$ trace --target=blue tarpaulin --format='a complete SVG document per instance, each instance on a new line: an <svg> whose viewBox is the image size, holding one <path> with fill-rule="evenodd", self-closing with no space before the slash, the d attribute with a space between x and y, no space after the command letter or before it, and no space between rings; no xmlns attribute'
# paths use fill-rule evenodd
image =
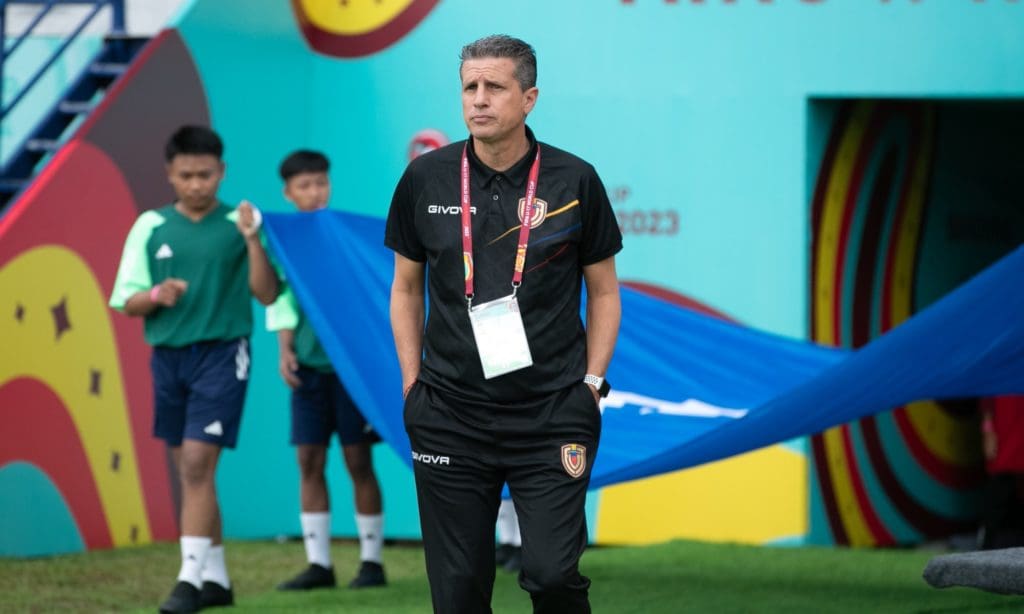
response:
<svg viewBox="0 0 1024 614"><path fill-rule="evenodd" d="M703 315L627 288L622 288L623 319L615 355L607 374L615 389L604 402L602 438L590 485L597 487L691 467L822 430L916 400L1024 393L1024 246L1019 248L937 303L861 349L852 352L779 337ZM402 422L401 376L394 351L388 309L394 254L383 246L384 220L328 210L313 213L264 214L264 225L274 254L349 393L375 428L406 462L411 463L409 443Z"/></svg>

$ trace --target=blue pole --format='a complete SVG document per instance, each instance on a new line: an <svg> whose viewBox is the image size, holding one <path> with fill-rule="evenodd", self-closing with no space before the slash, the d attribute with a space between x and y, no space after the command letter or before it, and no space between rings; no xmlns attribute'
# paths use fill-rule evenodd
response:
<svg viewBox="0 0 1024 614"><path fill-rule="evenodd" d="M126 32L125 13L125 4L124 0L110 0L110 3L112 11L112 32L116 34L122 34Z"/></svg>

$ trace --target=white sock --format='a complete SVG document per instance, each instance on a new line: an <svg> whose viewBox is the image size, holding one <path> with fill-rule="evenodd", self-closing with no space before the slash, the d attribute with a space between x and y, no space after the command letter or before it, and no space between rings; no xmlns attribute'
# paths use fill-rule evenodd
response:
<svg viewBox="0 0 1024 614"><path fill-rule="evenodd" d="M497 523L498 544L508 544L517 547L521 547L521 535L518 520L518 516L512 500L508 499L502 499L498 512Z"/></svg>
<svg viewBox="0 0 1024 614"><path fill-rule="evenodd" d="M180 540L182 559L182 565L177 580L188 582L197 588L201 588L202 582L201 573L209 552L212 541L210 537L182 536Z"/></svg>
<svg viewBox="0 0 1024 614"><path fill-rule="evenodd" d="M360 542L360 560L381 563L382 557L383 536L382 534L383 518L382 514L370 515L355 514L355 518Z"/></svg>
<svg viewBox="0 0 1024 614"><path fill-rule="evenodd" d="M305 547L308 562L327 568L332 566L330 554L330 512L304 512L299 515L302 528Z"/></svg>
<svg viewBox="0 0 1024 614"><path fill-rule="evenodd" d="M214 582L226 588L230 588L230 582L226 568L223 545L210 546L201 574L201 578L204 582L209 581Z"/></svg>

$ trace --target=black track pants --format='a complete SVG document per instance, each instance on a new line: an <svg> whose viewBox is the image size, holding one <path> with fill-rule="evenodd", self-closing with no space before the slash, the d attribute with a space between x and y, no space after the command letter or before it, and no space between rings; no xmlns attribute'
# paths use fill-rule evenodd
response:
<svg viewBox="0 0 1024 614"><path fill-rule="evenodd" d="M419 381L411 390L405 404L405 422L412 446L422 533L434 611L438 614L477 614L489 612L495 574L494 551L495 522L503 483L508 483L519 517L522 540L522 568L518 583L532 596L534 611L564 614L590 612L588 597L589 579L579 574L578 563L587 543L585 497L600 434L601 417L589 387L582 382L530 404L487 406L456 400Z"/></svg>

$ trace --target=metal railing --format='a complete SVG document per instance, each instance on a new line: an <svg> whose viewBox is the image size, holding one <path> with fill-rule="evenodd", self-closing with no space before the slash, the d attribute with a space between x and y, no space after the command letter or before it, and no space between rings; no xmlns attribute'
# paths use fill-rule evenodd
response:
<svg viewBox="0 0 1024 614"><path fill-rule="evenodd" d="M63 54L102 9L109 6L111 10L111 23L110 34L124 34L125 24L125 0L0 0L0 101L3 101L4 66L8 58L20 47L22 43L31 37L36 28L56 6L67 5L92 6L91 10L83 17L73 30L25 83L6 105L0 109L0 126L8 115ZM7 8L11 5L37 5L42 7L25 29L8 48L6 33L7 19Z"/></svg>

